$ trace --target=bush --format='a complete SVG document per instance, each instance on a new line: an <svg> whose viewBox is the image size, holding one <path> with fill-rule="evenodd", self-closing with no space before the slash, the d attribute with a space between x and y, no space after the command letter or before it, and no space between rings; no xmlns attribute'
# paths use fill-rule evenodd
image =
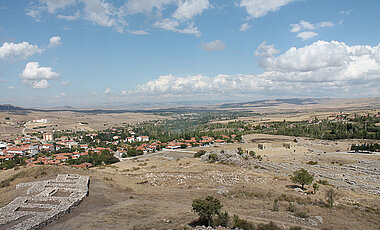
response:
<svg viewBox="0 0 380 230"><path fill-rule="evenodd" d="M224 213L220 213L219 212L218 217L215 221L215 225L217 226L228 227L229 221L230 221L230 217L228 213L228 212L225 211Z"/></svg>
<svg viewBox="0 0 380 230"><path fill-rule="evenodd" d="M201 150L197 151L194 155L195 158L198 158L205 154L207 152L204 150Z"/></svg>
<svg viewBox="0 0 380 230"><path fill-rule="evenodd" d="M279 211L279 203L278 205L279 201L278 199L275 199L273 205L273 207L272 211L277 212Z"/></svg>
<svg viewBox="0 0 380 230"><path fill-rule="evenodd" d="M314 179L313 175L310 175L306 170L302 168L302 169L295 171L291 177L290 178L294 183L298 183L301 184L302 188L303 189L304 189L304 185L307 185L312 183Z"/></svg>
<svg viewBox="0 0 380 230"><path fill-rule="evenodd" d="M212 153L211 155L210 153L209 160L209 161L213 163L217 161L218 159L218 155L216 153Z"/></svg>
<svg viewBox="0 0 380 230"><path fill-rule="evenodd" d="M329 208L332 208L333 206L336 195L335 191L332 189L331 189L326 192L327 204Z"/></svg>
<svg viewBox="0 0 380 230"><path fill-rule="evenodd" d="M299 211L300 212L296 212L295 215L296 217L303 218L308 218L309 216L307 213Z"/></svg>
<svg viewBox="0 0 380 230"><path fill-rule="evenodd" d="M289 202L289 207L288 205L287 211L292 212L296 212L296 206L291 202Z"/></svg>
<svg viewBox="0 0 380 230"><path fill-rule="evenodd" d="M317 165L319 163L316 161L310 161L308 162L307 163L307 164L312 165Z"/></svg>
<svg viewBox="0 0 380 230"><path fill-rule="evenodd" d="M314 183L313 186L314 194L316 194L316 193L319 189L319 185L316 183Z"/></svg>
<svg viewBox="0 0 380 230"><path fill-rule="evenodd" d="M204 199L197 199L193 200L192 207L194 212L198 213L199 217L201 220L205 220L208 222L208 226L212 226L212 220L214 215L216 215L220 214L220 210L222 207L220 201L212 196L209 196Z"/></svg>
<svg viewBox="0 0 380 230"><path fill-rule="evenodd" d="M317 181L318 184L327 185L329 185L329 182L327 180L323 180L319 179L321 180Z"/></svg>
<svg viewBox="0 0 380 230"><path fill-rule="evenodd" d="M270 224L259 224L257 230L280 230L280 227L279 227L275 224L272 222L268 223Z"/></svg>
<svg viewBox="0 0 380 230"><path fill-rule="evenodd" d="M238 215L234 215L233 219L234 223L233 228L237 228L247 230L255 230L255 226L250 222L246 220L242 219L240 219Z"/></svg>

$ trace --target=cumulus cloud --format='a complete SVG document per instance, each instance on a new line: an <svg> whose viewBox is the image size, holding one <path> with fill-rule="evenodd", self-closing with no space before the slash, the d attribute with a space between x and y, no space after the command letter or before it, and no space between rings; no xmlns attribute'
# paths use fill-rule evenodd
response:
<svg viewBox="0 0 380 230"><path fill-rule="evenodd" d="M258 18L264 16L269 12L271 12L278 11L281 7L290 3L294 1L295 0L241 0L240 5L240 7L245 7L246 10L250 17L251 18Z"/></svg>
<svg viewBox="0 0 380 230"><path fill-rule="evenodd" d="M179 20L189 20L193 18L195 16L200 14L205 10L209 8L209 0L186 0L184 1L179 1L178 3L178 7L174 13L173 13L172 17Z"/></svg>
<svg viewBox="0 0 380 230"><path fill-rule="evenodd" d="M128 95L127 94L127 91L121 91L121 95L124 96Z"/></svg>
<svg viewBox="0 0 380 230"><path fill-rule="evenodd" d="M299 23L295 24L291 24L290 27L292 28L291 31L292 32L299 32L304 29L313 30L315 29L315 26L309 22L307 21L301 20Z"/></svg>
<svg viewBox="0 0 380 230"><path fill-rule="evenodd" d="M342 42L332 41L317 41L308 46L297 48L293 47L280 54L275 47L264 42L257 48L255 55L262 59L263 73L256 75L245 74L233 75L226 75L222 74L212 77L200 75L190 76L183 76L165 75L141 85L137 86L134 92L154 97L158 95L165 97L183 97L193 98L197 96L210 98L235 97L268 96L272 95L281 96L317 96L321 94L338 96L347 92L354 87L351 95L364 95L362 93L379 92L380 74L380 44L374 47L362 45L356 46L349 46Z"/></svg>
<svg viewBox="0 0 380 230"><path fill-rule="evenodd" d="M111 93L111 89L110 88L106 88L104 92L105 95L109 95Z"/></svg>
<svg viewBox="0 0 380 230"><path fill-rule="evenodd" d="M48 81L49 80L58 79L61 75L53 71L51 67L40 67L38 62L28 62L25 67L23 71L19 76L22 80L23 78L23 83L27 84L33 88L48 88L50 85Z"/></svg>
<svg viewBox="0 0 380 230"><path fill-rule="evenodd" d="M318 35L318 33L311 31L306 31L304 32L298 33L297 36L298 37L302 39L303 40L307 40L314 37Z"/></svg>
<svg viewBox="0 0 380 230"><path fill-rule="evenodd" d="M302 19L299 23L290 25L291 29L290 32L297 33L297 37L301 38L303 40L307 40L316 36L319 34L311 30L315 30L319 28L332 27L335 25L333 23L328 21L322 22L315 24L313 24L307 21L303 20Z"/></svg>
<svg viewBox="0 0 380 230"><path fill-rule="evenodd" d="M32 45L25 41L24 41L20 43L11 43L5 42L0 48L0 59L2 59L8 62L12 62L22 60L24 60L35 54L42 53L43 50L41 49L36 45Z"/></svg>
<svg viewBox="0 0 380 230"><path fill-rule="evenodd" d="M219 40L214 40L216 41L212 41L207 43L202 43L201 48L209 52L219 50L224 50L226 46L227 45L223 42Z"/></svg>
<svg viewBox="0 0 380 230"><path fill-rule="evenodd" d="M49 47L56 47L61 45L61 37L59 36L53 36L55 37L51 37L49 41Z"/></svg>

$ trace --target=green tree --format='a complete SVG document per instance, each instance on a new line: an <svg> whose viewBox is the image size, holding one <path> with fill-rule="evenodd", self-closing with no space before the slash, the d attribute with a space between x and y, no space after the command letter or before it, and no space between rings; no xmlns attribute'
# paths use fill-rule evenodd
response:
<svg viewBox="0 0 380 230"><path fill-rule="evenodd" d="M214 215L219 215L222 207L222 205L218 199L213 197L214 196L209 196L204 199L197 199L193 200L192 207L194 212L198 213L199 216L201 220L203 220L207 221L208 225L208 226L212 226L212 219Z"/></svg>
<svg viewBox="0 0 380 230"><path fill-rule="evenodd" d="M313 175L309 174L306 169L301 168L293 173L293 177L292 175L290 178L294 183L298 183L301 184L302 188L303 189L304 189L304 185L308 185L312 183L314 179Z"/></svg>

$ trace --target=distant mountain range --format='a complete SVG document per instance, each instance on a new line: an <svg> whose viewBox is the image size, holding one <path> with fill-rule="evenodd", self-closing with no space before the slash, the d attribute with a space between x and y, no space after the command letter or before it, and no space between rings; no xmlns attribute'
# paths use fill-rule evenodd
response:
<svg viewBox="0 0 380 230"><path fill-rule="evenodd" d="M10 105L11 104L0 105L0 111L18 112L38 111L53 112L66 111L88 113L115 113L138 112L149 113L172 112L189 112L206 111L225 110L254 111L277 110L296 110L326 108L324 109L340 108L344 109L351 108L366 108L371 109L380 108L380 97L374 98L302 98L284 99L262 100L247 102L214 104L210 105L212 103L204 103L196 105L196 103L188 103L187 105L175 104L160 106L156 104L150 108L134 109L112 109L108 108L104 109L84 109L74 108L70 106L64 106L48 108L26 108Z"/></svg>

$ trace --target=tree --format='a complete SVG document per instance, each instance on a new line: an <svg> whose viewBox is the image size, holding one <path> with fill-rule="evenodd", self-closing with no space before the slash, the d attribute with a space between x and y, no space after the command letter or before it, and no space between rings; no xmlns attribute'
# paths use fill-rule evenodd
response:
<svg viewBox="0 0 380 230"><path fill-rule="evenodd" d="M214 215L219 215L222 207L220 201L212 196L209 196L204 199L197 199L193 200L192 207L194 212L198 213L199 216L201 220L204 220L208 222L208 226L211 226L212 222L212 219Z"/></svg>
<svg viewBox="0 0 380 230"><path fill-rule="evenodd" d="M300 170L295 171L291 177L290 178L294 183L298 183L301 184L302 188L303 189L304 189L304 185L308 185L312 183L314 179L313 175L309 174L306 169L301 168Z"/></svg>

